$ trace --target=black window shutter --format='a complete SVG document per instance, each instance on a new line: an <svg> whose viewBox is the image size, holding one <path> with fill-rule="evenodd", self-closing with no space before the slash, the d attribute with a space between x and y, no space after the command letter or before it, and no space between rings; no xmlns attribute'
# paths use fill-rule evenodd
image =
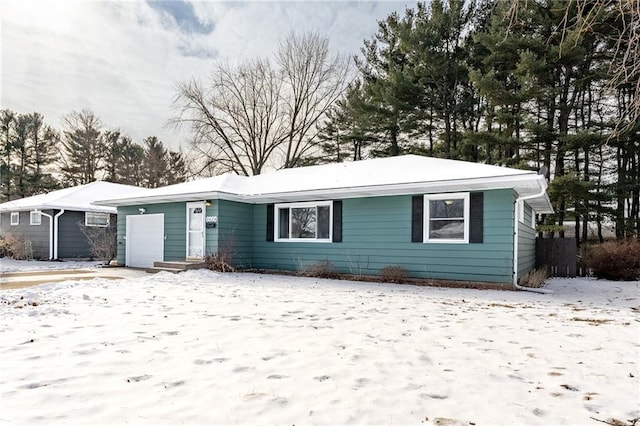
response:
<svg viewBox="0 0 640 426"><path fill-rule="evenodd" d="M267 219L266 228L266 241L274 241L274 204L267 204L267 214L266 221Z"/></svg>
<svg viewBox="0 0 640 426"><path fill-rule="evenodd" d="M411 242L423 242L423 234L424 212L424 197L421 195L412 197L411 230Z"/></svg>
<svg viewBox="0 0 640 426"><path fill-rule="evenodd" d="M332 242L342 242L342 200L333 200L333 223Z"/></svg>
<svg viewBox="0 0 640 426"><path fill-rule="evenodd" d="M470 194L470 228L469 243L483 243L483 192L475 192Z"/></svg>

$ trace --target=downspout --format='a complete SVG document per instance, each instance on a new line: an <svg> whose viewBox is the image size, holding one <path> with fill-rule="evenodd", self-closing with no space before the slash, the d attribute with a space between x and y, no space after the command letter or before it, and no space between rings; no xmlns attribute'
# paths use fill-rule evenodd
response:
<svg viewBox="0 0 640 426"><path fill-rule="evenodd" d="M35 211L40 213L39 214L48 218L49 220L49 260L53 260L54 252L54 241L53 230L54 232L53 223L53 216L36 209Z"/></svg>
<svg viewBox="0 0 640 426"><path fill-rule="evenodd" d="M552 290L537 288L526 287L518 285L518 250L519 228L519 219L518 215L519 209L518 207L520 203L530 199L537 198L544 195L546 191L546 186L542 184L540 192L531 195L518 197L515 202L514 207L514 235L513 248L514 246L513 255L513 280L512 284L515 289L527 291L544 294L549 294L554 292Z"/></svg>
<svg viewBox="0 0 640 426"><path fill-rule="evenodd" d="M58 233L59 235L58 228L58 220L61 215L65 212L65 209L61 209L59 213L57 213L54 217L55 224L54 229L54 259L58 259Z"/></svg>

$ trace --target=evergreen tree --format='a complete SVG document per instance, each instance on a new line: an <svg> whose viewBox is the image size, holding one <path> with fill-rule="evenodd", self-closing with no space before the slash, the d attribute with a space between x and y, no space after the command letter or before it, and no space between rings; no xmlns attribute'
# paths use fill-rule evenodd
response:
<svg viewBox="0 0 640 426"><path fill-rule="evenodd" d="M44 117L39 113L33 112L28 117L30 127L31 139L31 157L29 160L29 179L30 189L32 194L38 194L47 192L57 188L58 184L52 174L51 166L57 158L57 145L60 140L59 134L51 127L44 123Z"/></svg>
<svg viewBox="0 0 640 426"><path fill-rule="evenodd" d="M154 136L144 138L144 147L143 178L144 186L151 188L155 188L166 185L167 179L167 173L169 169L169 165L168 152L163 143Z"/></svg>
<svg viewBox="0 0 640 426"><path fill-rule="evenodd" d="M61 171L65 182L71 186L89 183L99 179L99 173L104 167L104 161L106 148L101 133L102 122L92 111L83 110L79 112L75 111L64 117L65 127L64 136L61 143L62 164Z"/></svg>
<svg viewBox="0 0 640 426"><path fill-rule="evenodd" d="M169 185L180 183L186 181L187 172L187 168L185 160L182 152L178 151L169 151L167 177L166 184Z"/></svg>
<svg viewBox="0 0 640 426"><path fill-rule="evenodd" d="M137 186L144 186L143 179L143 174L145 154L144 149L141 145L135 143L128 137L122 136L120 140L119 149L119 154L115 169L115 174L118 183Z"/></svg>
<svg viewBox="0 0 640 426"><path fill-rule="evenodd" d="M14 149L14 126L16 113L7 109L0 111L0 134L1 132L0 149L1 156L0 163L0 201L7 201L12 199L12 184L13 176L11 167Z"/></svg>

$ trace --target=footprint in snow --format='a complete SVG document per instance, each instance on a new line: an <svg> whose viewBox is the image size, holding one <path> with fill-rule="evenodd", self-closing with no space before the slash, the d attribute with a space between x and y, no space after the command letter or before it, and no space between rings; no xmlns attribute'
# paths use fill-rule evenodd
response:
<svg viewBox="0 0 640 426"><path fill-rule="evenodd" d="M127 382L131 383L133 382L137 382L149 380L152 376L148 375L144 374L146 375L131 377L127 379Z"/></svg>

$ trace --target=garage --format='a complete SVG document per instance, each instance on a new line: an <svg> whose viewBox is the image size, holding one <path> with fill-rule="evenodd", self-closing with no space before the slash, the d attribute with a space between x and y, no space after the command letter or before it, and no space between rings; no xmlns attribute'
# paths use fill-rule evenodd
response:
<svg viewBox="0 0 640 426"><path fill-rule="evenodd" d="M126 217L126 266L132 267L147 268L153 267L155 261L164 261L164 214L150 214L146 215L130 215Z"/></svg>

